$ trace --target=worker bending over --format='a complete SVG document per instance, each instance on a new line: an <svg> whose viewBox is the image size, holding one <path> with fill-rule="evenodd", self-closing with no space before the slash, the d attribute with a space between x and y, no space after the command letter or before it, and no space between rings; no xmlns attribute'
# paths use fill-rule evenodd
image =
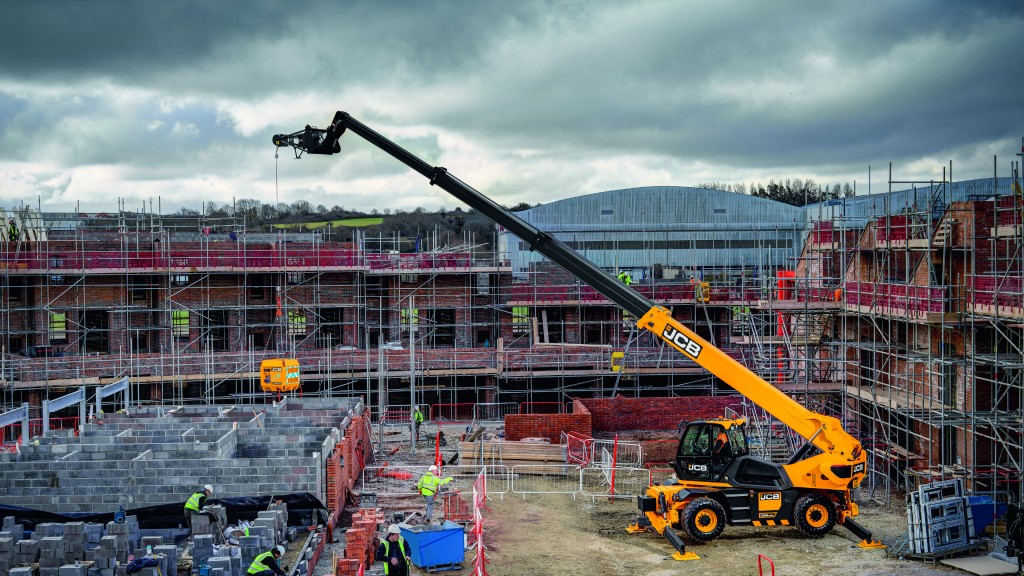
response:
<svg viewBox="0 0 1024 576"><path fill-rule="evenodd" d="M376 560L383 562L383 568L385 576L407 576L409 573L410 558L406 550L405 542L400 533L400 528L395 524L391 524L388 529L386 538L381 543L376 552Z"/></svg>
<svg viewBox="0 0 1024 576"><path fill-rule="evenodd" d="M184 506L184 515L190 531L192 526L192 514L202 514L201 510L205 505L207 498L213 494L213 487L207 484L199 491L190 496Z"/></svg>
<svg viewBox="0 0 1024 576"><path fill-rule="evenodd" d="M430 523L432 519L435 497L441 486L452 481L452 477L445 478L436 476L438 469L436 465L431 465L427 473L422 476L417 483L417 487L421 494L425 498L426 508L425 515L426 523Z"/></svg>
<svg viewBox="0 0 1024 576"><path fill-rule="evenodd" d="M253 561L247 571L247 574L251 576L287 576L278 564L277 560L281 559L285 553L285 549L281 544L269 551L259 554Z"/></svg>

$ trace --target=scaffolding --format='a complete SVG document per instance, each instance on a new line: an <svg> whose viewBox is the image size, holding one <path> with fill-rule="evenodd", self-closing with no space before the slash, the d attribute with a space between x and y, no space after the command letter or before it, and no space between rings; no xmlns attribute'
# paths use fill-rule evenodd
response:
<svg viewBox="0 0 1024 576"><path fill-rule="evenodd" d="M472 237L369 235L357 229L258 232L244 218L164 215L152 210L130 211L121 203L114 214L48 213L23 206L0 214L15 219L21 232L15 240L0 230L1 412L29 403L33 410L70 389L128 379L131 399L143 403L262 403L257 367L263 359L287 356L301 360L305 393L364 396L369 406L546 403L565 405L570 397L734 394L732 390L649 333L600 294L547 262L533 263L527 271L512 270L509 255L492 251L498 242ZM975 491L1018 490L1024 457L1021 410L1024 405L1024 244L1019 162L1014 162L1007 187L993 170L992 188L966 200L952 195L952 165L934 182L890 180L881 209L869 217L847 211L845 198L809 210L803 245L780 248L777 230L755 230L743 237L744 248L784 252L789 265L706 269L672 262L653 231L639 240L651 265L631 287L671 311L674 317L809 408L838 418L869 449L871 469L862 494L884 504L902 503L902 496L928 481L963 477ZM766 457L783 461L799 442L762 408L745 403L753 445ZM893 195L894 187L909 187L909 194Z"/></svg>

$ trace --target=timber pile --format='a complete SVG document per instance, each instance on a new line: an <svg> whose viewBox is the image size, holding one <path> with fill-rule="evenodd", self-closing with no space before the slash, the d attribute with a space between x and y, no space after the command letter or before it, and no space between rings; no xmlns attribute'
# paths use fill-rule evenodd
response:
<svg viewBox="0 0 1024 576"><path fill-rule="evenodd" d="M487 440L489 441L459 442L460 465L491 465L522 466L516 472L527 473L533 472L547 474L562 472L566 463L566 447L562 445L528 441L507 441Z"/></svg>

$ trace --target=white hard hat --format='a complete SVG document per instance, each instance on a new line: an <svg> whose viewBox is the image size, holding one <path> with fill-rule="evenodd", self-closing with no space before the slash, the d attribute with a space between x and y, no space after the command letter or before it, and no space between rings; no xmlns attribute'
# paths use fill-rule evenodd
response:
<svg viewBox="0 0 1024 576"><path fill-rule="evenodd" d="M396 524L391 524L388 529L388 534L400 534L400 529L398 525Z"/></svg>
<svg viewBox="0 0 1024 576"><path fill-rule="evenodd" d="M431 472L436 472L438 471L438 467L436 465L432 465L427 469Z"/></svg>
<svg viewBox="0 0 1024 576"><path fill-rule="evenodd" d="M214 490L213 489L212 485L211 485L208 484L203 487L205 491L207 491L211 493L212 494Z"/></svg>
<svg viewBox="0 0 1024 576"><path fill-rule="evenodd" d="M279 545L274 549L282 556L284 556L286 550L285 550L284 546L280 545Z"/></svg>

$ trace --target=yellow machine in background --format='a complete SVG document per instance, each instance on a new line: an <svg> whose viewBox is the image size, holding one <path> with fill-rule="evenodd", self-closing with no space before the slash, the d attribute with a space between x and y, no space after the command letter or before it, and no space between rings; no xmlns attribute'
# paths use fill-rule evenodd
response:
<svg viewBox="0 0 1024 576"><path fill-rule="evenodd" d="M264 360L261 364L260 375L261 387L264 392L284 393L300 389L300 374L299 363L297 359L280 358Z"/></svg>

